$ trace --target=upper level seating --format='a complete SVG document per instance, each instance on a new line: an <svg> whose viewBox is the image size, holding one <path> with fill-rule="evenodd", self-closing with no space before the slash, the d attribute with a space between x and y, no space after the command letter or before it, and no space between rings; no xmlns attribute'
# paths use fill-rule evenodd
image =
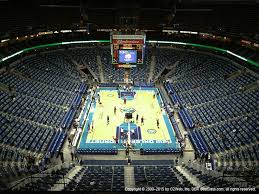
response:
<svg viewBox="0 0 259 194"><path fill-rule="evenodd" d="M182 91L184 92L179 92L179 96L182 100L183 104L194 105L204 103L218 99L236 92L239 92L241 87L256 80L253 76L244 75L234 79L230 80L219 81L202 86L198 88L192 88L188 90ZM180 86L176 86L177 89Z"/></svg>
<svg viewBox="0 0 259 194"><path fill-rule="evenodd" d="M227 62L221 59L215 58L211 56L204 55L197 53L191 53L186 56L182 58L176 66L175 74L173 74L173 78L175 85L176 90L180 92L190 89L203 86L212 82L218 81L224 79L224 76L233 72L238 69L237 68L237 67L233 65L228 65L229 62Z"/></svg>
<svg viewBox="0 0 259 194"><path fill-rule="evenodd" d="M175 71L171 76L172 80L171 84L166 83L165 85L174 103L180 104L181 110L179 114L186 128L194 128L189 132L189 136L194 145L199 152L223 153L226 149L230 151L228 155L222 157L222 161L238 160L243 161L256 161L257 153L252 149L245 153L244 152L249 148L245 146L252 147L257 142L258 124L257 119L259 103L258 101L259 95L258 89L247 89L250 85L258 80L257 75L238 66L228 61L223 59L205 55L192 53L191 55L188 55L177 63ZM239 149L241 145L240 154L236 154L235 149ZM199 62L192 62L192 58L201 58L195 60ZM189 125L192 121L194 126ZM185 109L185 115L182 114Z"/></svg>
<svg viewBox="0 0 259 194"><path fill-rule="evenodd" d="M30 96L50 103L59 105L68 106L72 101L74 97L74 96L73 92L65 90L62 90L62 89L58 87L54 87L50 85L28 79L24 79L16 75L9 73L3 73L1 74L0 82L4 84L15 88L15 91L19 93L24 94L27 96Z"/></svg>
<svg viewBox="0 0 259 194"><path fill-rule="evenodd" d="M56 127L60 126L63 118L65 114L65 110L64 110L60 108L38 100L19 94L17 94L13 100L7 93L1 92L0 93L1 101L0 108L2 112L26 119L43 124L51 126Z"/></svg>
<svg viewBox="0 0 259 194"><path fill-rule="evenodd" d="M125 70L122 68L115 68L114 65L112 65L111 57L109 48L99 48L99 52L101 59L101 61L103 66L103 70L104 78L108 81L112 82L113 80L117 82L122 82L124 80L124 76Z"/></svg>
<svg viewBox="0 0 259 194"><path fill-rule="evenodd" d="M63 74L68 75L72 78L77 79L80 77L80 73L78 71L76 66L72 63L71 64L71 59L73 59L74 54L73 56L75 50L71 50L58 50L54 52L51 52L43 54L43 58L50 64L50 68L54 70L57 69L59 69ZM80 49L75 49L78 50Z"/></svg>
<svg viewBox="0 0 259 194"><path fill-rule="evenodd" d="M258 108L259 102L258 104L259 91L253 91L255 92L245 93L237 93L232 95L225 98L221 98L212 102L207 103L193 108L189 110L190 114L192 117L195 123L201 123L205 126L211 124L222 121L249 113L256 111Z"/></svg>
<svg viewBox="0 0 259 194"><path fill-rule="evenodd" d="M256 110L258 105L256 100L258 96L258 92L254 91L248 92L241 92L241 89L245 86L258 80L257 77L249 72L244 72L234 65L228 65L229 62L208 56L207 60L200 64L196 64L192 62L186 63L180 61L176 68L175 76L172 81L172 85L175 91L174 92L178 95L182 105L189 108L189 112L193 112L192 116L196 124L199 121L206 125L217 122L221 118L217 115L211 116L217 111L217 106L219 109L217 113L220 114L223 120L229 117L234 117L244 112L250 112ZM200 54L196 56L193 54L185 58L199 58ZM206 110L211 117L207 117L200 114L206 112ZM181 66L186 66L188 70L183 72ZM229 111L225 115L224 111ZM205 122L202 120L209 120ZM178 70L178 65L180 69Z"/></svg>
<svg viewBox="0 0 259 194"><path fill-rule="evenodd" d="M135 81L146 81L148 79L149 73L149 69L151 61L151 49L148 47L146 47L144 51L144 63L139 65L138 64L136 68L131 68L130 77L130 79L133 79Z"/></svg>
<svg viewBox="0 0 259 194"><path fill-rule="evenodd" d="M249 144L256 143L257 139L258 128L256 128L257 124L258 116L258 112L245 117L240 118L242 119L228 121L220 124L207 127L198 130L196 129L193 130L192 133L196 133L202 135L202 136L209 147L211 152L213 153L230 149L231 148L236 148ZM251 157L255 160L254 154L257 154L252 151L253 152L247 152L248 156L245 157Z"/></svg>
<svg viewBox="0 0 259 194"><path fill-rule="evenodd" d="M46 151L46 149L51 140L52 139L55 132L52 128L37 124L30 122L27 121L23 119L19 119L5 115L0 114L1 131L0 132L0 140L2 143L17 147L24 149L33 151L38 152L42 152Z"/></svg>
<svg viewBox="0 0 259 194"><path fill-rule="evenodd" d="M97 77L99 74L99 72L97 64L97 51L96 47L85 47L83 48L79 48L71 49L66 52L67 54L70 58L78 63L78 65L85 65L96 74Z"/></svg>
<svg viewBox="0 0 259 194"><path fill-rule="evenodd" d="M22 171L28 171L27 166L29 162L26 160L20 160L16 154L12 150L16 148L26 153L33 153L32 159L37 157L37 160L43 156L49 151L53 153L59 150L66 136L65 130L71 125L76 109L82 100L82 96L86 89L85 85L80 79L80 75L75 65L71 60L69 53L65 51L54 52L31 56L21 60L11 66L10 70L1 72L0 82L2 87L0 93L0 122L1 126L0 135L0 140L7 151L3 152L1 160L5 162L1 167L0 174L5 178L9 174L17 177ZM35 168L28 170L32 173L35 172ZM22 162L25 166L21 165Z"/></svg>
<svg viewBox="0 0 259 194"><path fill-rule="evenodd" d="M21 63L16 66L16 69L21 72L28 76L30 78L37 81L45 83L52 86L61 88L64 90L75 91L75 89L79 87L80 83L79 80L76 80L67 73L67 70L60 68L56 67L56 65L50 63L46 60L41 58L42 57L32 57L34 58L30 58L26 59Z"/></svg>
<svg viewBox="0 0 259 194"><path fill-rule="evenodd" d="M180 60L182 55L184 55L184 52L179 51L171 49L165 48L156 48L155 51L156 61L156 65L154 71L154 75L158 75L158 74L164 67L168 67L173 65L179 60Z"/></svg>

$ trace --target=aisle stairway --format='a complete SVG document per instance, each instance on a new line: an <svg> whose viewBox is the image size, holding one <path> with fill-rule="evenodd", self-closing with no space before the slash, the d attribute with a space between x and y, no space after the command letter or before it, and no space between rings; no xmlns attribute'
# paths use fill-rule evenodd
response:
<svg viewBox="0 0 259 194"><path fill-rule="evenodd" d="M66 175L66 176L59 179L49 190L50 191L60 191L64 190L65 186L66 185L72 181L74 176L82 169L82 166L76 166L70 170Z"/></svg>
<svg viewBox="0 0 259 194"><path fill-rule="evenodd" d="M156 58L153 54L151 58L150 69L149 73L148 82L149 82L154 79L154 71L156 64Z"/></svg>
<svg viewBox="0 0 259 194"><path fill-rule="evenodd" d="M201 187L203 185L202 182L199 181L196 177L191 174L186 170L180 166L176 166L176 168L181 174L187 178L187 180L189 180L191 184L192 184L196 187Z"/></svg>
<svg viewBox="0 0 259 194"><path fill-rule="evenodd" d="M135 182L134 171L134 167L132 166L127 166L125 167L124 168L124 173L125 187L130 188L134 188L135 186Z"/></svg>
<svg viewBox="0 0 259 194"><path fill-rule="evenodd" d="M102 64L100 55L97 55L97 60L98 70L100 74L100 82L103 83L104 81L104 77Z"/></svg>

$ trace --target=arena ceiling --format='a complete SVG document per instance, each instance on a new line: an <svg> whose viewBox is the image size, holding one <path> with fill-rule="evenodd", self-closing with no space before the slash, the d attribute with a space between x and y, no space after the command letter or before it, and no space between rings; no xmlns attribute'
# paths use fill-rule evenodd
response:
<svg viewBox="0 0 259 194"><path fill-rule="evenodd" d="M109 28L148 29L152 30L171 29L206 31L225 31L231 33L246 33L254 35L259 31L259 27L258 0L163 0L159 1L141 0L132 0L128 1L116 0L85 0L39 0L28 3L25 1L0 0L0 35L7 32L9 33L25 31L30 31L39 29L60 28L77 28L79 27L92 29Z"/></svg>

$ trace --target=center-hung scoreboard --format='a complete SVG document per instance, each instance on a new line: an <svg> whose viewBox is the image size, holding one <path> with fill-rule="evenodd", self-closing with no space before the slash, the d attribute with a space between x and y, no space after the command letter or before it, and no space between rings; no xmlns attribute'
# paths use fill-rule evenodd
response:
<svg viewBox="0 0 259 194"><path fill-rule="evenodd" d="M111 48L112 64L113 64L117 67L121 67L128 68L135 67L139 65L143 64L144 60L145 39L146 38L145 33L133 34L120 34L120 32L111 32L110 39L111 37Z"/></svg>

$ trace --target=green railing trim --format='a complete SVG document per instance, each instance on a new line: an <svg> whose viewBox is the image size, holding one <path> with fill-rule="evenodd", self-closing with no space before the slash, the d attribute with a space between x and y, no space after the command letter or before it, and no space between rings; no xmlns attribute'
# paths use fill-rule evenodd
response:
<svg viewBox="0 0 259 194"><path fill-rule="evenodd" d="M248 63L257 67L259 67L259 63L257 63L254 61L250 59L246 59L245 57L238 55L228 50L217 47L206 45L190 43L182 42L166 41L161 41L149 40L151 41L146 41L150 43L169 44L184 45L203 48L210 50L218 51L229 54L230 55L234 56L242 60L247 62Z"/></svg>
<svg viewBox="0 0 259 194"><path fill-rule="evenodd" d="M204 48L210 50L219 51L236 57L248 63L257 67L259 67L259 63L257 63L254 61L250 59L246 59L245 57L238 55L232 52L231 51L216 47L207 45L197 44L185 42L166 41L162 41L150 40L145 42L152 43L168 44L183 45L197 47ZM13 57L22 53L30 51L36 49L61 45L74 44L79 44L98 43L110 43L110 40L90 40L88 41L77 41L63 42L53 43L35 46L28 48L22 50L6 57L0 59L0 63L1 63Z"/></svg>
<svg viewBox="0 0 259 194"><path fill-rule="evenodd" d="M41 45L36 46L24 49L21 51L25 52L36 49L42 48L55 46L60 45L62 45L62 41L61 43L53 43Z"/></svg>

